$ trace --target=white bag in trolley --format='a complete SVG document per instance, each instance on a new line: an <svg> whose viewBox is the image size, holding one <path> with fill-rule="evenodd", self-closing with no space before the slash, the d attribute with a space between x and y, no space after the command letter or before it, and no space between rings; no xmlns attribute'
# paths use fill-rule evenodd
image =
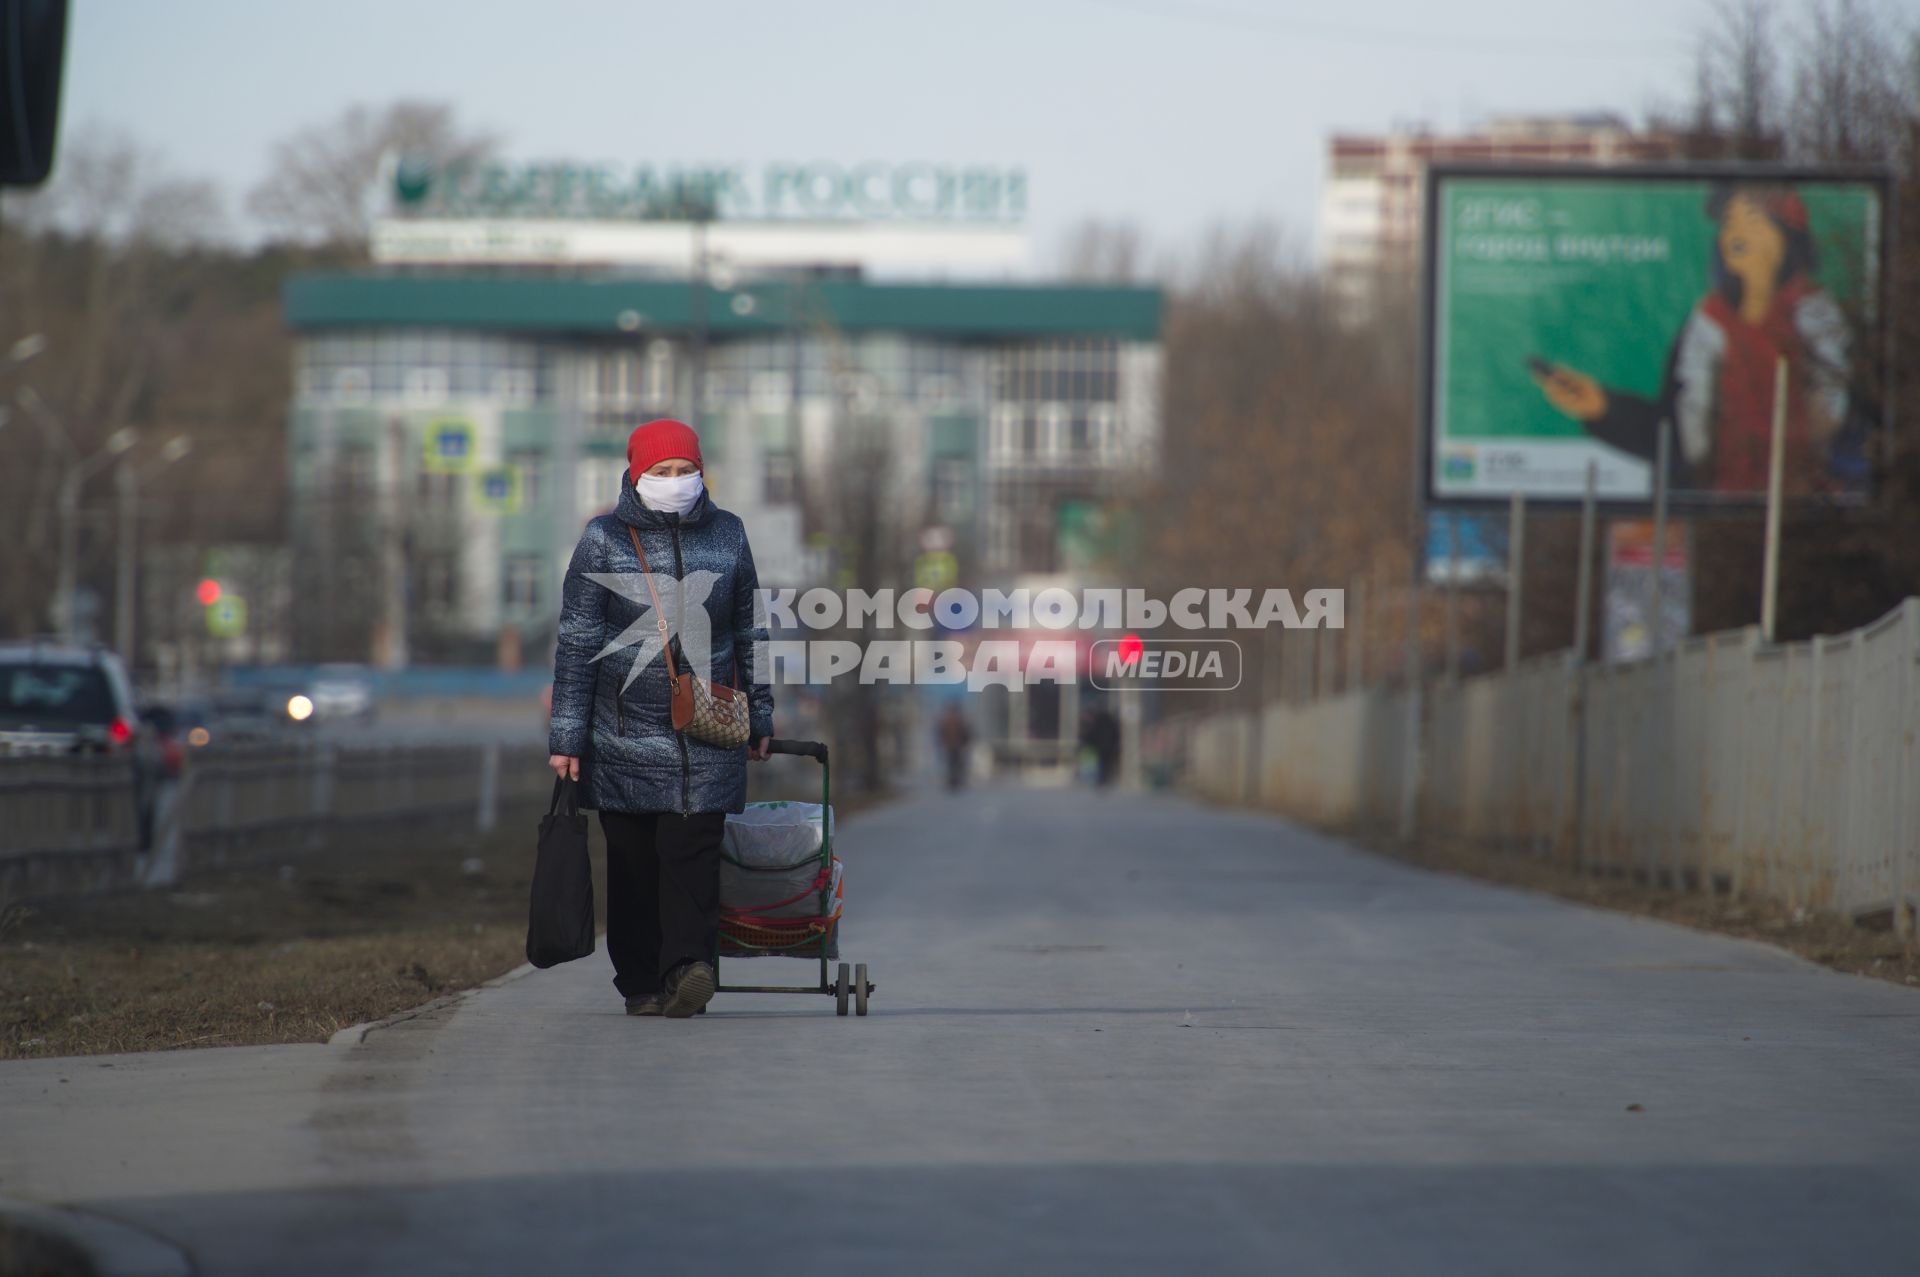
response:
<svg viewBox="0 0 1920 1277"><path fill-rule="evenodd" d="M722 909L774 917L808 917L820 913L818 887L822 843L832 824L831 808L816 803L778 801L748 803L744 811L726 816L720 871L720 902Z"/></svg>

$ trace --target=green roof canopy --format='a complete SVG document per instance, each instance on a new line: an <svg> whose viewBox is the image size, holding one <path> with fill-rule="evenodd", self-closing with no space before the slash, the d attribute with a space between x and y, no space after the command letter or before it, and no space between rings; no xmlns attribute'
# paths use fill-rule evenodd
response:
<svg viewBox="0 0 1920 1277"><path fill-rule="evenodd" d="M1161 292L1156 288L1129 287L878 284L846 280L817 280L798 285L774 280L707 292L708 329L717 335L783 332L796 309L803 324L827 323L845 332L894 332L966 338L1111 337L1152 342L1160 337ZM613 334L622 333L621 316L638 314L641 329L679 331L690 328L693 295L686 281L497 275L455 276L363 273L298 275L287 280L283 296L286 323L297 330L399 326L475 328L546 333ZM743 296L754 299L749 307L735 304Z"/></svg>

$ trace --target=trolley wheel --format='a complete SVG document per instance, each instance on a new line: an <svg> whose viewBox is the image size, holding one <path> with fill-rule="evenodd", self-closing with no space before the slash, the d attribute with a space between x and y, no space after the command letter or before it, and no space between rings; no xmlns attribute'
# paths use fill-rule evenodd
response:
<svg viewBox="0 0 1920 1277"><path fill-rule="evenodd" d="M836 1001L836 1014L840 1016L848 1015L849 995L851 991L851 978L849 964L843 962L838 965L836 982L833 987Z"/></svg>
<svg viewBox="0 0 1920 1277"><path fill-rule="evenodd" d="M870 989L868 981L868 970L866 964L858 964L855 968L854 983L856 1015L866 1016L868 1012L868 1001Z"/></svg>

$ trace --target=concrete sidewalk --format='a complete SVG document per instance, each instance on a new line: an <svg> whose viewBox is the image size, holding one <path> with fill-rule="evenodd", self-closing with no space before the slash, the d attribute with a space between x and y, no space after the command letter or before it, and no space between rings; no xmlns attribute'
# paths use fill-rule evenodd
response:
<svg viewBox="0 0 1920 1277"><path fill-rule="evenodd" d="M1812 1273L1859 1265L1903 1272L1920 1241L1920 995L1814 967L1774 949L1412 869L1267 818L1159 797L992 790L899 803L845 823L849 910L845 958L873 964L874 1015L836 1019L829 997L723 996L706 1018L679 1022L624 1017L603 956L513 980L343 1046L251 1048L0 1064L0 1195L80 1205L180 1242L205 1273L461 1273L779 1268L782 1273ZM809 981L807 963L764 960L723 970L728 979Z"/></svg>

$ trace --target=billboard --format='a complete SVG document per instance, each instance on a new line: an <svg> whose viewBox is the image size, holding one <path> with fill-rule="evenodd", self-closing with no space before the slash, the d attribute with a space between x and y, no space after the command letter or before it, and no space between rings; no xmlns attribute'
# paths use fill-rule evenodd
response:
<svg viewBox="0 0 1920 1277"><path fill-rule="evenodd" d="M1637 505L1651 500L1659 434L1669 436L1669 491L1675 504L1703 507L1761 502L1767 486L1777 363L1787 361L1784 489L1792 497L1846 501L1867 496L1869 442L1880 428L1886 338L1882 322L1888 186L1884 175L1741 168L1476 167L1435 165L1428 172L1426 228L1426 383L1423 388L1426 491L1429 501L1580 500L1591 460L1602 501Z"/></svg>
<svg viewBox="0 0 1920 1277"><path fill-rule="evenodd" d="M1654 653L1653 585L1655 528L1652 520L1627 520L1610 523L1602 611L1602 651L1605 662L1645 659ZM1671 650L1688 636L1691 626L1689 531L1683 524L1668 524L1660 574L1660 616L1657 620L1661 651Z"/></svg>

